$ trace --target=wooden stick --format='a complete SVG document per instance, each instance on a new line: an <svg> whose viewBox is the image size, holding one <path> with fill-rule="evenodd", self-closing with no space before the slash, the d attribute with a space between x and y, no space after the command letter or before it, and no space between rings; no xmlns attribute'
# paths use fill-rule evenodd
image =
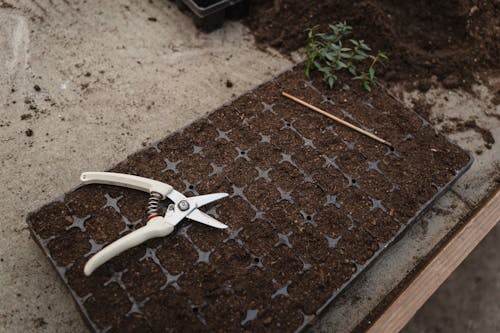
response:
<svg viewBox="0 0 500 333"><path fill-rule="evenodd" d="M387 141L375 135L352 124L314 106L300 99L285 92L282 92L282 95L300 104L309 108L314 111L315 111L336 121L337 122L342 124L358 132L375 140L392 148L393 148L393 145Z"/></svg>

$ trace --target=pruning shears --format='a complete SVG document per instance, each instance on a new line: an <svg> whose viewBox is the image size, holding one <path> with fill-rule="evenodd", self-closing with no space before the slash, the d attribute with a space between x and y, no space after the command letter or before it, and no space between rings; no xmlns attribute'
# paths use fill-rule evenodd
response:
<svg viewBox="0 0 500 333"><path fill-rule="evenodd" d="M148 220L146 225L122 237L108 245L98 252L88 260L84 268L84 275L89 276L97 268L119 254L152 238L167 236L174 231L175 226L182 221L185 217L212 227L222 229L228 227L214 218L199 210L198 208L212 202L228 196L228 193L216 193L191 197L187 197L174 189L171 185L143 177L125 174L106 172L83 172L80 178L82 184L106 184L125 187L148 192L150 196L148 203ZM159 215L159 202L167 198L174 202L168 206L164 215Z"/></svg>

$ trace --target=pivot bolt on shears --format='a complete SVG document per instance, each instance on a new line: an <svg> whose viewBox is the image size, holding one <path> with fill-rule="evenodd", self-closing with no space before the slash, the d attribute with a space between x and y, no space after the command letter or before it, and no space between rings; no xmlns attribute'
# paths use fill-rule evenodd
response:
<svg viewBox="0 0 500 333"><path fill-rule="evenodd" d="M108 245L98 252L88 260L84 268L85 275L88 276L97 268L119 254L152 238L163 237L172 233L176 225L186 218L205 224L209 226L221 229L228 227L214 218L199 210L198 208L212 202L228 196L228 193L216 193L191 197L186 197L181 193L173 189L171 185L150 179L126 174L106 172L86 172L81 174L80 179L83 185L90 184L105 184L125 187L148 192L150 196L148 203L148 220L146 225L120 238ZM164 215L159 215L159 202L167 198L174 202L168 206Z"/></svg>

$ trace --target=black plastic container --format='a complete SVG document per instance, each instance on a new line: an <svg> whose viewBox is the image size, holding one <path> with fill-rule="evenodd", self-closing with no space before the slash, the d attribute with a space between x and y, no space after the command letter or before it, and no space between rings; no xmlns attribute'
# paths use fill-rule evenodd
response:
<svg viewBox="0 0 500 333"><path fill-rule="evenodd" d="M198 28L206 32L210 32L221 27L226 17L232 19L238 19L248 14L249 4L249 0L175 0L180 10L184 11L188 9L193 13L194 21Z"/></svg>
<svg viewBox="0 0 500 333"><path fill-rule="evenodd" d="M65 218L66 214L75 214L70 208L70 206L66 205L64 201L65 196L63 195L42 209L54 205L54 209L51 208L49 211L52 212L41 219L34 225L34 219L40 212L42 208L30 214L28 218L28 223L30 230L32 236L41 247L44 252L49 259L52 264L64 283L65 283L78 306L79 310L81 311L82 315L89 327L92 331L99 332L120 331L120 327L107 326L107 324L102 327L92 320L90 312L89 314L89 309L92 311L96 311L100 314L103 313L100 307L95 306L97 298L91 293L84 295L82 295L69 284L70 278L75 278L77 275L68 275L73 266L78 258L78 254L74 253L73 261L69 262L64 262L65 266L61 266L61 263L59 263L57 258L54 258L51 254L52 249L55 249L57 252L57 247L53 247L55 243L51 243L56 239L56 235L48 236L52 234L50 233L51 228L57 228L61 230L59 224L54 224L54 221L61 221ZM409 226L419 220L430 208L433 203L446 192L451 189L452 185L466 172L473 162L473 158L470 157L469 161L462 166L459 170L453 170L454 172L453 176L450 175L451 179L446 184L442 184L442 187L436 187L436 191L432 197L428 199L428 201L424 203L420 203L420 207L415 213L412 217L408 217L408 221L406 216L401 222L400 220L401 224L396 234L390 239L380 243L378 243L378 250L376 250L370 258L366 259L363 264L358 264L354 259L348 263L351 267L355 268L355 272L344 282L344 284L334 290L323 282L319 281L314 284L316 280L310 280L311 284L322 288L324 293L329 293L328 295L329 297L322 306L316 309L312 307L307 315L303 311L299 312L302 314L303 320L302 324L294 331L298 333L305 331L308 326L312 323L314 319L318 316L336 299L340 296L342 292L352 285L355 280L360 278L365 271L386 251L389 247L397 242L404 234L408 230ZM122 315L123 322L127 322L124 320L130 320L130 324L136 321L136 323L143 323L143 313L141 312L144 304L149 301L149 297L144 298L144 300L139 302L134 298L133 294L138 289L131 289L136 287L129 285L125 285L121 279L122 274L127 270L128 264L124 264L123 270L119 271L114 271L113 265L105 272L110 276L114 276L108 281L113 281L112 285L117 289L112 289L114 293L120 293L124 297L128 298L129 302L125 301L122 303L131 307L127 314L127 308L121 307L119 311L125 310ZM256 117L266 117L270 116L264 112L276 112L272 108L274 104L270 105L261 102L264 102L264 100L260 99L259 94L256 93L256 90L263 87L270 82L274 82L278 84L280 77L281 76L277 76L272 80L262 84L256 87L252 90L241 96L241 98L245 98L247 96L255 96L251 98L257 98L252 105L257 105L257 107L252 106L253 109L248 109L246 115L248 117L241 121L241 118L234 118L237 123L235 124L245 124L245 120L253 119ZM96 251L100 248L95 245L99 245L96 240L91 237L90 233L83 227L86 220L87 220L87 217L82 218L78 217L71 217L75 220L73 223L77 222L78 224L73 224L70 226L66 228L67 234L61 231L63 236L60 240L66 240L70 241L66 246L71 247L72 245L71 241L77 239L73 237L84 237L79 240L80 241L83 239L87 239L91 245L89 255L95 253L94 250ZM149 243L152 244L156 244L157 247L153 248L147 245L147 253L153 264L158 266L160 274L164 274L165 276L164 280L168 281L172 276L167 272L165 267L161 266L161 262L157 262L151 259L153 258L150 253L156 253L156 250L160 250L160 248L166 249L167 245L174 241L173 238L169 238L165 240L164 239L164 243L160 243L160 241L154 241L158 243ZM148 149L148 160L150 159L158 161L164 160L166 162L165 158L167 151L163 151L157 146L159 145L168 148L166 144L166 138L149 146L149 148L144 148L143 152L137 152L142 154ZM198 303L192 303L191 299L189 299L189 294L185 292L178 293L173 291L172 297L176 297L180 300L178 304L184 304L188 310L196 313L197 316L202 312L198 312L201 307L194 306ZM86 205L78 204L79 209L81 209L81 216L88 216L89 219L93 215L97 215L99 211L103 211L111 208L107 204L96 209L92 209L92 205ZM229 103L223 108L219 108L213 111L206 116L204 121L206 122L211 115L218 113L219 115L224 114L228 114L233 111L229 106L233 104ZM137 280L131 284L139 286L142 283L148 283L148 288L152 288L153 284L149 284L151 279L154 279L154 277L149 278L149 276L139 276ZM269 298L267 301L273 300L273 293L276 293L276 288L274 288L275 284L273 285L276 282L271 281L272 283L261 287L265 288L274 287L268 292ZM191 125L187 125L186 127L179 130L171 134L171 137L179 135L182 135L183 131L195 126L196 122ZM130 172L134 172L135 166L130 166L130 170L126 159L124 162L119 164L121 168L126 168L124 169ZM232 285L230 280L231 283L224 287L223 295L235 295L231 292L232 288L231 285ZM404 112L410 112L414 113L416 117L420 118L424 126L429 126L430 124L428 121L417 114L414 111L408 110ZM123 223L128 229L130 223L128 219L123 217L122 215L122 219L114 219L119 223ZM284 100L280 100L276 99L277 109L284 110L285 108ZM243 260L235 259L241 263L241 267L245 269L251 269L253 265L247 266L248 263ZM307 142L304 137L300 134L300 131L293 133L298 133L299 137L299 142L303 142L303 146L305 147ZM209 302L215 302L215 298L212 298L211 300L203 303L203 307L207 306L207 310L213 305ZM240 279L238 285L244 285L246 277L245 275L237 275ZM246 318L242 317L241 327L240 331L252 328L244 327L246 322ZM259 254L263 254L263 257L268 254L265 252L266 246L262 242L262 250L259 249ZM311 82L308 83L311 84L308 89L312 89L323 95ZM204 280L205 285L208 285L212 286L207 278L203 277L200 283ZM106 299L104 294L100 294L103 296L99 296L99 301L105 303ZM161 164L156 164L158 172L164 172L160 170L165 166ZM294 128L292 124L287 128L283 126L282 130L289 131ZM75 204L79 201L78 197L73 197L71 205ZM336 170L340 172L337 176L341 178L346 179L342 172L338 169ZM297 188L302 188L305 183L301 183L298 179ZM354 191L358 191L357 187L352 187L346 182L344 186L351 187ZM260 263L260 258L251 255L250 257L252 261L256 259ZM211 249L223 254L223 248ZM243 307L240 313L244 314L246 312L243 310L247 310L247 318L249 309ZM239 195L242 202L249 200L244 196ZM159 307L166 308L167 304L157 303ZM289 118L280 119L286 127L287 122L284 120L291 119ZM226 241L221 241L223 242L217 243L221 246L226 246ZM160 287L159 286L160 290L150 289L159 293L165 287ZM346 146L345 151L352 149L346 147L349 142L343 141ZM104 193L107 194L105 189L101 189L100 191L104 191L100 194L104 197ZM114 216L120 216L122 213L118 210ZM70 193L74 193L77 188L73 188L75 189L65 195L73 195ZM280 146L276 145L274 148L281 152ZM286 302L282 304L286 305L290 305L295 303L291 302ZM145 203L147 199L146 194L143 194L143 199ZM84 229L83 231L75 230L74 226L75 226L81 229L82 228ZM252 248L248 248L249 252L247 253L255 253ZM399 100L394 96L387 92L390 96L399 102ZM68 228L72 228L76 233L70 233ZM240 150L238 145L234 145L236 151ZM191 278L187 275L191 273L187 273L182 278ZM274 191L281 192L276 185ZM195 245L197 245L191 241L184 241L188 243ZM201 249L199 247L195 247L194 251L198 251ZM222 273L222 270L212 270L215 272ZM57 208L63 203L65 208ZM179 230L179 237L185 238L187 236L182 236ZM329 239L327 238L329 245L331 240L336 241L332 238ZM232 308L231 311L240 311L236 308ZM296 258L302 260L302 264L305 265L306 263L299 257ZM288 70L288 71L292 71L296 70L296 67L293 68ZM361 157L361 153L362 152L358 151L357 155ZM222 323L220 327L224 328L225 323ZM298 168L290 164L290 168ZM299 171L303 174L305 173L304 169ZM367 205L365 209L372 211ZM343 212L348 213L350 209L347 209ZM200 262L196 261L193 265L197 265ZM191 260L195 261L196 254ZM279 75L285 75L286 75L286 71ZM202 120L197 120L198 124L200 124ZM127 192L123 192L125 197L127 196ZM255 213L259 212L255 206ZM285 288L287 288L289 284L284 284ZM291 317L295 313L289 312ZM281 198L277 198L278 202L282 200ZM104 287L109 283L110 282L105 282ZM226 133L220 130L219 135L222 133ZM256 140L255 145L260 145ZM268 186L273 186L271 181ZM276 315L282 316L283 312ZM178 321L179 320L186 320L184 319L179 317ZM231 126L231 128L239 128L235 126ZM231 207L227 210L231 211L233 209ZM137 252L137 258L139 258L139 252ZM211 274L208 272L213 272L208 270L206 274ZM190 185L186 184L187 185L186 189L188 189ZM41 224L39 222L43 220L45 221ZM271 229L266 229L273 232L275 232ZM209 292L212 293L212 291L207 291L207 296ZM261 134L260 134L261 138L265 137ZM334 214L331 218L336 218ZM384 93L381 89L380 94ZM258 109L259 104L262 108ZM307 216L304 216L304 219L307 219ZM233 102L238 101L236 98ZM316 150L316 148L307 148L312 149ZM237 155L234 160L238 159ZM234 240L232 233L231 238ZM302 72L302 68L298 69ZM186 156L190 154L186 152ZM230 181L229 177L226 181ZM153 291L150 295L154 295ZM225 140L231 141L228 139L222 139ZM174 171L170 170L175 173L178 171ZM75 269L79 266L74 266ZM99 289L94 289L100 292ZM280 107L278 103L282 104ZM376 207L375 206L374 202L371 203ZM100 206L98 203L96 207ZM96 281L102 281L100 280L93 280ZM250 144L249 147L253 147ZM376 174L379 174L377 170ZM250 176L250 182L252 179ZM131 189L126 191L132 191ZM412 198L409 195L408 198ZM331 201L330 204L334 204ZM255 235L259 235L257 232ZM254 245L258 245L256 242ZM299 267L303 266L299 264ZM355 267L351 266L355 264ZM112 272L115 275L111 275ZM205 298L201 298L202 301ZM106 306L105 304L100 306ZM129 326L133 328L135 326ZM356 142L354 140L354 145ZM438 186L434 184L433 186ZM289 235L284 235L287 237ZM303 268L302 272L305 270ZM103 282L98 282L102 284ZM245 304L242 303L244 307ZM271 318L274 320L276 318ZM132 226L135 228L135 225ZM298 235L293 236L297 237ZM153 255L156 257L156 254ZM286 278L283 279L286 281ZM367 172L366 170L363 172ZM350 182L352 182L352 178ZM81 225L82 227L78 227ZM243 189L244 187L240 188ZM226 239L229 240L230 238ZM278 289L281 290L282 288Z"/></svg>

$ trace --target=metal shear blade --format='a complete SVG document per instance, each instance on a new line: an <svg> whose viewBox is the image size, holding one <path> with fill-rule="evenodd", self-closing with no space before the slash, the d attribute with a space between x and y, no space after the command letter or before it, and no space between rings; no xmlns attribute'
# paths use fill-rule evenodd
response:
<svg viewBox="0 0 500 333"><path fill-rule="evenodd" d="M217 193L191 197L187 197L175 190L173 190L166 196L174 202L175 208L173 214L168 217L169 223L175 226L179 223L186 217L190 219L207 225L213 227L221 229L227 228L228 226L222 223L205 213L199 210L198 208L210 203L228 196L228 193Z"/></svg>
<svg viewBox="0 0 500 333"><path fill-rule="evenodd" d="M214 218L207 214L197 209L190 213L187 217L190 219L207 225L213 227L221 229L224 229L228 227L228 226L220 222Z"/></svg>

